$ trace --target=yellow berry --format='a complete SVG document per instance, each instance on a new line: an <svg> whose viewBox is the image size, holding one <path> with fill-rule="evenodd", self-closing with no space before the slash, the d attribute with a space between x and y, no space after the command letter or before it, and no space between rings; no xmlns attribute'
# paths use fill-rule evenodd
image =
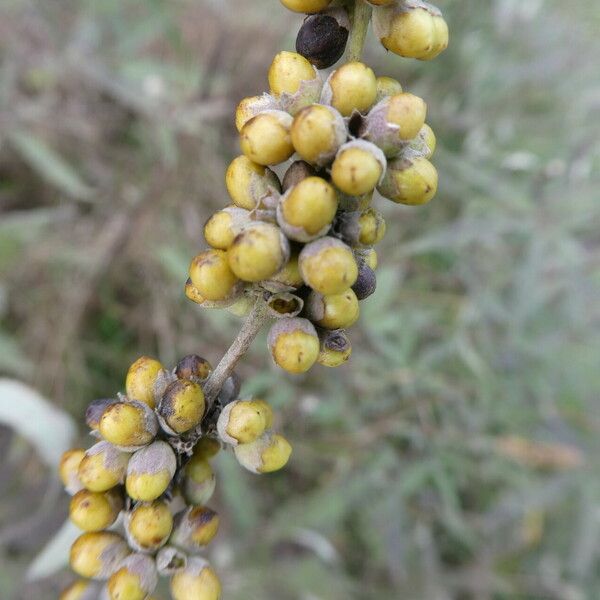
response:
<svg viewBox="0 0 600 600"><path fill-rule="evenodd" d="M70 494L74 494L84 487L79 478L78 472L79 466L85 455L85 450L81 448L67 450L62 455L59 466L59 476L66 490Z"/></svg>
<svg viewBox="0 0 600 600"><path fill-rule="evenodd" d="M289 238L301 242L306 242L325 234L330 227L336 214L338 206L338 201L336 192L332 185L320 177L308 177L290 189L282 198L279 204L277 212L278 223Z"/></svg>
<svg viewBox="0 0 600 600"><path fill-rule="evenodd" d="M243 127L240 133L240 144L243 154L247 156L249 160L260 165L276 165L290 158L294 152L290 132L293 119L287 112L273 110L264 112L250 119Z"/></svg>
<svg viewBox="0 0 600 600"><path fill-rule="evenodd" d="M173 528L173 517L167 503L160 501L156 501L150 504L137 504L128 517L126 525L130 544L140 551L154 551L163 546L168 540Z"/></svg>
<svg viewBox="0 0 600 600"><path fill-rule="evenodd" d="M272 224L264 222L255 222L244 228L236 237L228 252L229 265L234 274L242 280L248 282L257 282L267 279L279 271L285 264L289 257L289 243L279 228Z"/></svg>
<svg viewBox="0 0 600 600"><path fill-rule="evenodd" d="M377 83L375 75L371 68L360 62L352 62L344 65L333 72L328 79L324 89L323 96L324 102L330 104L346 117L351 115L354 111L365 112L372 106L375 101L377 93Z"/></svg>
<svg viewBox="0 0 600 600"><path fill-rule="evenodd" d="M104 492L123 482L127 467L128 462L131 455L128 453L120 451L108 442L103 441L96 444L89 449L81 461L78 470L78 477L86 489L95 492Z"/></svg>
<svg viewBox="0 0 600 600"><path fill-rule="evenodd" d="M305 283L314 290L322 294L339 294L350 288L356 281L358 274L358 268L352 250L345 244L335 238L326 237L307 244L300 253L299 260L300 271Z"/></svg>
<svg viewBox="0 0 600 600"><path fill-rule="evenodd" d="M158 432L158 424L154 413L147 404L132 400L127 402L118 402L111 405L105 410L100 421L99 432L105 440L117 446L126 448L143 446L151 442Z"/></svg>
<svg viewBox="0 0 600 600"><path fill-rule="evenodd" d="M235 401L227 405L222 411L217 424L217 428L221 438L226 442L235 445L239 443L247 443L253 441L262 435L271 425L273 416L272 411L268 404L262 401L251 401Z"/></svg>
<svg viewBox="0 0 600 600"><path fill-rule="evenodd" d="M147 404L150 408L154 408L155 404L154 395L154 385L160 372L164 369L160 362L152 358L146 356L142 356L131 365L128 371L125 384L126 390L126 394L130 400L135 400Z"/></svg>
<svg viewBox="0 0 600 600"><path fill-rule="evenodd" d="M193 455L184 468L184 472L185 476L182 485L182 491L185 498L189 504L202 505L208 502L214 492L216 480L214 472L208 460Z"/></svg>
<svg viewBox="0 0 600 600"><path fill-rule="evenodd" d="M70 553L70 563L72 570L80 576L91 579L102 580L108 579L130 552L125 540L118 534L113 532L104 531L102 532L90 532L82 534L72 545Z"/></svg>
<svg viewBox="0 0 600 600"><path fill-rule="evenodd" d="M155 563L151 557L144 554L131 554L123 561L116 572L112 574L108 582L107 587L108 593L110 600L147 600L149 594L154 591L158 583L158 575Z"/></svg>
<svg viewBox="0 0 600 600"><path fill-rule="evenodd" d="M203 459L209 459L217 455L221 449L221 445L219 441L211 437L203 436L196 444L193 451L193 458L198 460Z"/></svg>
<svg viewBox="0 0 600 600"><path fill-rule="evenodd" d="M274 275L270 277L270 281L276 282L292 288L297 288L303 285L303 280L299 270L298 257L298 252L294 250L289 260L283 268Z"/></svg>
<svg viewBox="0 0 600 600"><path fill-rule="evenodd" d="M201 421L205 411L205 402L204 393L200 385L189 380L183 380L179 379L168 385L163 394L158 406L157 411L170 430L176 434L181 434L186 432L197 426Z"/></svg>
<svg viewBox="0 0 600 600"><path fill-rule="evenodd" d="M371 248L364 255L364 259L366 264L374 271L375 271L378 265L378 257L377 253L375 249Z"/></svg>
<svg viewBox="0 0 600 600"><path fill-rule="evenodd" d="M306 319L294 317L296 318L283 318L276 321L271 328L268 335L268 345L273 359L276 364L289 373L298 374L308 371L316 362L319 352L319 339L313 325Z"/></svg>
<svg viewBox="0 0 600 600"><path fill-rule="evenodd" d="M59 600L95 600L98 598L99 590L96 584L90 581L82 580L78 580L63 590L59 597Z"/></svg>
<svg viewBox="0 0 600 600"><path fill-rule="evenodd" d="M170 589L173 600L220 600L222 591L220 582L217 576L213 570L205 560L199 557L191 557L188 562L185 568L178 571L173 575L170 585Z"/></svg>
<svg viewBox="0 0 600 600"><path fill-rule="evenodd" d="M339 151L332 165L331 175L333 183L343 192L352 196L359 196L370 192L374 190L385 169L385 158L381 150L371 143L360 140L345 144Z"/></svg>
<svg viewBox="0 0 600 600"><path fill-rule="evenodd" d="M389 77L385 76L381 76L376 78L377 89L376 102L379 102L385 98L397 94L402 93L403 90L401 84L396 79Z"/></svg>
<svg viewBox="0 0 600 600"><path fill-rule="evenodd" d="M277 101L271 96L267 94L262 94L264 95L244 98L238 105L236 110L235 119L236 129L240 132L244 124L249 120L258 114L267 110L272 110L277 108Z"/></svg>
<svg viewBox="0 0 600 600"><path fill-rule="evenodd" d="M123 507L123 498L120 492L116 490L110 490L106 492L93 492L83 489L73 496L70 503L69 514L71 520L76 526L85 531L100 531L109 527L114 523Z"/></svg>
<svg viewBox="0 0 600 600"><path fill-rule="evenodd" d="M352 325L358 320L360 312L358 300L354 291L350 289L340 294L324 296L315 292L311 293L306 306L306 312L314 323L326 329L334 330L346 328Z"/></svg>
<svg viewBox="0 0 600 600"><path fill-rule="evenodd" d="M146 502L150 502L157 499L167 490L176 471L176 460L174 452L166 442L156 441L150 445L135 452L129 461L125 483L127 492L132 499Z"/></svg>
<svg viewBox="0 0 600 600"><path fill-rule="evenodd" d="M219 525L219 518L216 512L204 506L192 506L184 510L176 515L174 529L170 541L173 545L187 551L196 552L201 550L212 541L218 531Z"/></svg>
<svg viewBox="0 0 600 600"><path fill-rule="evenodd" d="M211 249L203 252L193 259L189 269L189 275L193 285L206 300L217 301L226 300L234 295L239 287L238 280L235 275L231 270L227 258L227 253L222 250Z"/></svg>
<svg viewBox="0 0 600 600"><path fill-rule="evenodd" d="M318 363L323 366L334 368L342 365L350 358L352 351L352 347L350 341L344 331L338 330L334 331L323 331L320 335L320 351L318 359Z"/></svg>
<svg viewBox="0 0 600 600"><path fill-rule="evenodd" d="M292 452L292 448L288 441L281 435L268 432L253 442L246 444L240 444L234 448L235 455L239 463L245 468L255 473L269 473L282 469L288 462Z"/></svg>
<svg viewBox="0 0 600 600"><path fill-rule="evenodd" d="M404 158L399 158L390 163L383 179L377 190L385 197L397 203L412 205L421 205L430 201L437 191L438 177L435 167L425 157L417 157L412 159Z"/></svg>
<svg viewBox="0 0 600 600"><path fill-rule="evenodd" d="M234 204L240 208L250 211L257 207L263 198L282 189L278 178L272 170L251 160L242 154L233 160L226 171L225 181L228 192Z"/></svg>
<svg viewBox="0 0 600 600"><path fill-rule="evenodd" d="M238 207L226 207L225 209L218 211L211 216L207 221L204 228L204 236L207 242L212 248L226 250L231 246L235 237L239 232L244 224L249 221L248 212Z"/></svg>
<svg viewBox="0 0 600 600"><path fill-rule="evenodd" d="M426 60L433 59L443 51L448 45L448 27L438 10L428 7L404 7L395 5L389 7L377 9L374 14L374 29L385 48L401 56Z"/></svg>
<svg viewBox="0 0 600 600"><path fill-rule="evenodd" d="M424 124L427 112L427 104L419 97L409 93L401 93L395 95L384 101L386 108L386 113L385 115L387 122L398 127L397 132L397 136L402 140L410 140L417 136Z"/></svg>
<svg viewBox="0 0 600 600"><path fill-rule="evenodd" d="M298 53L286 51L282 51L276 55L269 69L268 78L271 91L276 97L284 93L289 94L295 94L300 88L303 81L314 79L318 77L316 70L308 60Z"/></svg>
<svg viewBox="0 0 600 600"><path fill-rule="evenodd" d="M337 223L337 229L346 243L354 247L359 247L372 246L380 242L384 237L386 230L386 224L384 219L380 212L373 208L367 208L366 210L360 211L347 211L341 214Z"/></svg>
<svg viewBox="0 0 600 600"><path fill-rule="evenodd" d="M430 159L433 155L435 151L437 143L436 137L434 132L428 124L424 124L422 128L415 139L410 142L409 147L426 158L426 159Z"/></svg>
<svg viewBox="0 0 600 600"><path fill-rule="evenodd" d="M302 158L310 163L320 166L324 166L332 160L340 146L346 141L348 133L345 123L339 112L332 107L319 104L314 104L304 108L295 115L291 130L291 139L296 151Z"/></svg>

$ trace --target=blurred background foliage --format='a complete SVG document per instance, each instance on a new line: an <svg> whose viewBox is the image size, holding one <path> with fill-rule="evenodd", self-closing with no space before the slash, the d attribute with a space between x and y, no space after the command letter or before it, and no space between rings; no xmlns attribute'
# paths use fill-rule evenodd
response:
<svg viewBox="0 0 600 600"><path fill-rule="evenodd" d="M365 304L350 364L335 372L319 368L302 378L287 377L270 366L262 336L239 369L248 393L262 394L275 404L296 451L287 471L261 479L242 472L226 454L217 460L220 492L211 504L223 514L224 527L210 555L225 582L227 600L339 600L348 598L426 600L585 600L600 597L600 293L600 77L598 72L600 8L593 0L440 0L453 36L449 50L431 64L390 56L371 38L365 55L378 74L392 75L429 103L429 121L438 135L439 196L426 208L414 209L377 202L390 221L380 254L379 291ZM266 70L277 49L291 49L301 20L272 0L145 0L3 0L0 7L0 372L29 383L79 420L88 401L121 390L128 365L141 353L159 356L166 365L192 350L218 361L240 324L229 314L199 309L184 299L182 289L189 258L202 247L202 226L209 213L227 203L222 174L238 148L232 116L237 100L266 89ZM71 576L65 571L38 583L23 582L28 563L64 520L68 504L53 475L31 448L8 428L0 428L0 596L4 599L52 599Z"/></svg>

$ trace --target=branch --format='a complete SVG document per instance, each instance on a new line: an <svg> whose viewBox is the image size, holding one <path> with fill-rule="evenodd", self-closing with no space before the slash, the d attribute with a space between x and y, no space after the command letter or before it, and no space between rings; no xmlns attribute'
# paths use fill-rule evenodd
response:
<svg viewBox="0 0 600 600"><path fill-rule="evenodd" d="M369 23L371 19L372 11L372 7L364 0L355 0L352 18L352 27L348 43L346 57L346 62L353 62L361 59L364 46Z"/></svg>
<svg viewBox="0 0 600 600"><path fill-rule="evenodd" d="M245 320L239 334L209 377L204 387L204 391L207 407L210 408L215 400L227 379L231 374L236 365L241 358L248 350L252 342L268 319L268 313L266 304L261 296L259 296L252 310Z"/></svg>

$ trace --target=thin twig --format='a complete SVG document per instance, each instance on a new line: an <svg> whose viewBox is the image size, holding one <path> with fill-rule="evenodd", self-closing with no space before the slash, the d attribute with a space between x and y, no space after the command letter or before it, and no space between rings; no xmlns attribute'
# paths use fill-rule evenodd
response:
<svg viewBox="0 0 600 600"><path fill-rule="evenodd" d="M205 397L208 409L210 407L218 395L228 377L230 376L237 363L248 350L252 342L262 327L268 319L267 307L262 297L258 297L252 310L246 319L238 335L208 379L204 387Z"/></svg>
<svg viewBox="0 0 600 600"><path fill-rule="evenodd" d="M352 18L352 26L347 47L346 62L358 61L361 59L367 33L369 23L371 19L372 11L372 7L364 0L355 0Z"/></svg>

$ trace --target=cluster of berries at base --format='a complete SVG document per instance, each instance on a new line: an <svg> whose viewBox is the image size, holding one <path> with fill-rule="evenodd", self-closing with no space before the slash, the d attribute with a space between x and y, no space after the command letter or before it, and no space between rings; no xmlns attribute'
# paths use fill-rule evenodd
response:
<svg viewBox="0 0 600 600"><path fill-rule="evenodd" d="M403 90L399 82L389 77L377 77L371 68L359 61L343 64L327 75L320 72L315 65L327 64L326 56L339 57L339 48L326 48L322 39L316 52L309 52L311 35L302 35L300 44L311 60L299 53L284 51L275 56L268 73L270 92L242 100L235 113L242 154L233 160L226 172L226 186L232 203L209 218L203 232L209 247L191 261L185 295L204 307L226 308L243 317L261 296L276 319L267 340L274 363L290 373L304 373L317 363L333 368L349 359L352 347L346 331L359 318L359 303L375 292L377 255L374 246L385 236L386 224L382 215L371 203L375 192L397 204L422 205L430 201L437 191L438 174L430 160L437 144L434 133L426 123L427 105L422 99ZM321 10L318 2L283 2L294 10ZM350 22L344 8L332 8L337 29ZM346 38L333 33L322 38L334 45ZM419 6L401 14L418 15L423 9L433 19L433 13ZM389 3L385 10L401 9Z"/></svg>
<svg viewBox="0 0 600 600"><path fill-rule="evenodd" d="M219 515L206 505L215 491L215 475L209 461L224 447L231 447L240 465L255 473L269 473L283 468L290 458L291 447L285 438L273 430L273 410L264 400L239 400L239 381L235 375L230 376L217 398L210 406L206 401L203 388L213 369L208 361L194 354L180 359L174 370L168 371L157 360L142 356L129 369L125 382L126 394L93 402L87 409L86 421L97 441L90 449L77 448L67 451L61 459L60 476L71 498L69 514L72 522L84 532L72 545L70 556L71 569L80 577L60 595L60 600L150 600L161 576L169 577L173 600L219 600L222 584L202 554L219 529Z"/></svg>

